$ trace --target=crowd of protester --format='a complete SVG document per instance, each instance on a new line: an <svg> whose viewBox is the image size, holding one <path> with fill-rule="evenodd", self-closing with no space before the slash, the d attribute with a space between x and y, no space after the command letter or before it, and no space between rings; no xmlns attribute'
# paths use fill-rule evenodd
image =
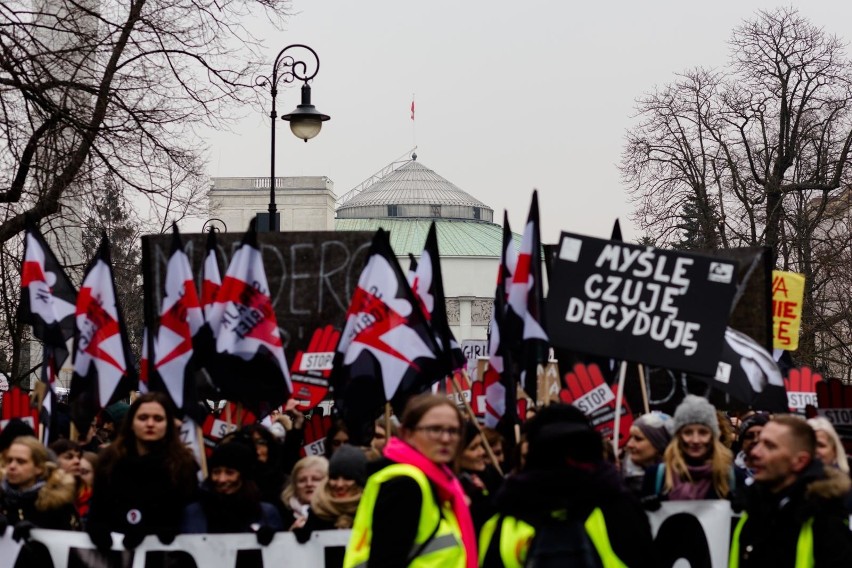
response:
<svg viewBox="0 0 852 568"><path fill-rule="evenodd" d="M98 550L118 545L132 550L149 534L166 543L185 533L255 533L259 544L268 545L279 531L292 531L299 542L306 542L315 531L352 529L344 566L422 566L473 567L543 566L573 557L577 566L654 566L659 558L645 511L658 509L664 501L726 499L740 515L733 532L730 566L797 566L808 554L814 567L847 566L852 555L850 468L843 445L829 420L752 412L729 417L700 396L688 395L671 416L656 411L636 418L620 455L595 431L583 413L571 405L555 404L531 412L517 442L469 421L445 395L421 395L410 400L403 416L376 420L374 440L366 447L351 446L344 424L333 422L324 441L325 454L303 457L305 416L292 408L230 434L213 447L203 470L178 436L179 423L169 399L160 393L147 393L106 409L78 441L63 437L45 447L25 423L13 419L0 433L0 530L11 525L14 539L28 539L32 527L86 531Z"/></svg>

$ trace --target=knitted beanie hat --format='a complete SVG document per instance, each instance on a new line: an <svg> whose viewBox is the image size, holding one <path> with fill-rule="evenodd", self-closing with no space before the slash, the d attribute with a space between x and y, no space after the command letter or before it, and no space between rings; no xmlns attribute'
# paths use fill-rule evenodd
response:
<svg viewBox="0 0 852 568"><path fill-rule="evenodd" d="M641 416L633 421L633 425L637 427L645 437L660 454L664 452L672 437L673 422L671 417L664 413L655 411Z"/></svg>
<svg viewBox="0 0 852 568"><path fill-rule="evenodd" d="M361 487L365 487L367 476L367 458L363 451L351 445L345 444L335 450L329 462L329 479L340 477L353 480Z"/></svg>
<svg viewBox="0 0 852 568"><path fill-rule="evenodd" d="M681 403L676 409L674 416L674 424L673 429L676 434L684 426L692 424L700 424L706 426L712 431L715 438L719 438L720 430L715 407L706 399L702 397L694 395L687 395Z"/></svg>
<svg viewBox="0 0 852 568"><path fill-rule="evenodd" d="M768 422L770 417L769 413L758 412L743 420L739 432L739 437L742 439L749 430L757 426L765 426Z"/></svg>
<svg viewBox="0 0 852 568"><path fill-rule="evenodd" d="M256 450L239 441L230 441L215 447L208 461L208 469L211 473L216 467L223 467L239 471L243 479L249 479L253 478L257 464L257 457Z"/></svg>

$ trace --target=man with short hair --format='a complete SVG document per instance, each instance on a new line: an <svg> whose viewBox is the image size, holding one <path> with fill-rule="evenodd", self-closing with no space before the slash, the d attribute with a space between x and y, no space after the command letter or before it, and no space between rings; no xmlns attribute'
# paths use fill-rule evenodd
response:
<svg viewBox="0 0 852 568"><path fill-rule="evenodd" d="M849 477L835 469L825 469L815 457L816 438L814 432L804 420L796 416L783 415L774 417L764 426L757 444L751 451L754 483L745 493L745 510L735 529L731 545L730 568L771 567L777 568L809 566L815 568L849 567L852 557L852 534L844 522L847 516L841 501L852 486Z"/></svg>

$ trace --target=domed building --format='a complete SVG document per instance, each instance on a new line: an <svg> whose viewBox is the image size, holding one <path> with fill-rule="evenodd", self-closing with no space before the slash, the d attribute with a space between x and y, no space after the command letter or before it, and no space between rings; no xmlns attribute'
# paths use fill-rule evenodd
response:
<svg viewBox="0 0 852 568"><path fill-rule="evenodd" d="M458 340L486 338L502 244L502 226L493 222L494 212L489 206L470 195L417 160L413 153L411 159L391 165L339 199L336 213L335 228L342 231L349 230L374 231L381 227L389 231L392 246L404 268L408 267L408 254L420 257L430 225L436 223L449 322Z"/></svg>
<svg viewBox="0 0 852 568"><path fill-rule="evenodd" d="M413 153L410 158L392 163L340 198L335 196L333 182L325 176L286 177L276 178L276 200L279 209L281 230L322 231L374 231L381 227L389 231L392 246L405 270L409 264L409 254L420 257L431 222L436 222L449 321L453 331L459 341L470 339L484 340L487 336L502 242L502 226L494 223L494 210L421 163ZM242 231L257 213L267 210L269 178L214 177L209 195L209 216L225 230Z"/></svg>

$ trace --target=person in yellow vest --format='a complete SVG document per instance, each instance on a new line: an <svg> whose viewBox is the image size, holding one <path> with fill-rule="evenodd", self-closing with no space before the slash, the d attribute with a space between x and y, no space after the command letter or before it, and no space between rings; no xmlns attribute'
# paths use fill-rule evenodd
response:
<svg viewBox="0 0 852 568"><path fill-rule="evenodd" d="M745 509L735 528L732 540L729 567L734 568L771 567L776 568L831 568L852 566L852 534L846 524L848 517L841 500L850 489L850 477L835 468L827 468L815 457L816 437L812 428L800 416L782 415L772 418L764 427L755 446L750 450L754 483L744 491Z"/></svg>
<svg viewBox="0 0 852 568"><path fill-rule="evenodd" d="M527 425L528 452L524 469L508 478L496 498L497 514L487 522L480 533L480 565L485 568L508 568L560 566L599 566L611 568L655 566L650 526L646 515L638 500L624 485L615 467L604 459L603 443L582 412L572 405L552 404L539 411Z"/></svg>
<svg viewBox="0 0 852 568"><path fill-rule="evenodd" d="M426 394L411 398L402 416L399 437L391 438L384 449L384 457L375 464L376 471L369 477L354 520L351 537L345 554L344 568L397 568L405 566L420 568L475 568L477 564L476 535L461 484L449 466L455 460L463 434L463 422L457 407L444 396Z"/></svg>

